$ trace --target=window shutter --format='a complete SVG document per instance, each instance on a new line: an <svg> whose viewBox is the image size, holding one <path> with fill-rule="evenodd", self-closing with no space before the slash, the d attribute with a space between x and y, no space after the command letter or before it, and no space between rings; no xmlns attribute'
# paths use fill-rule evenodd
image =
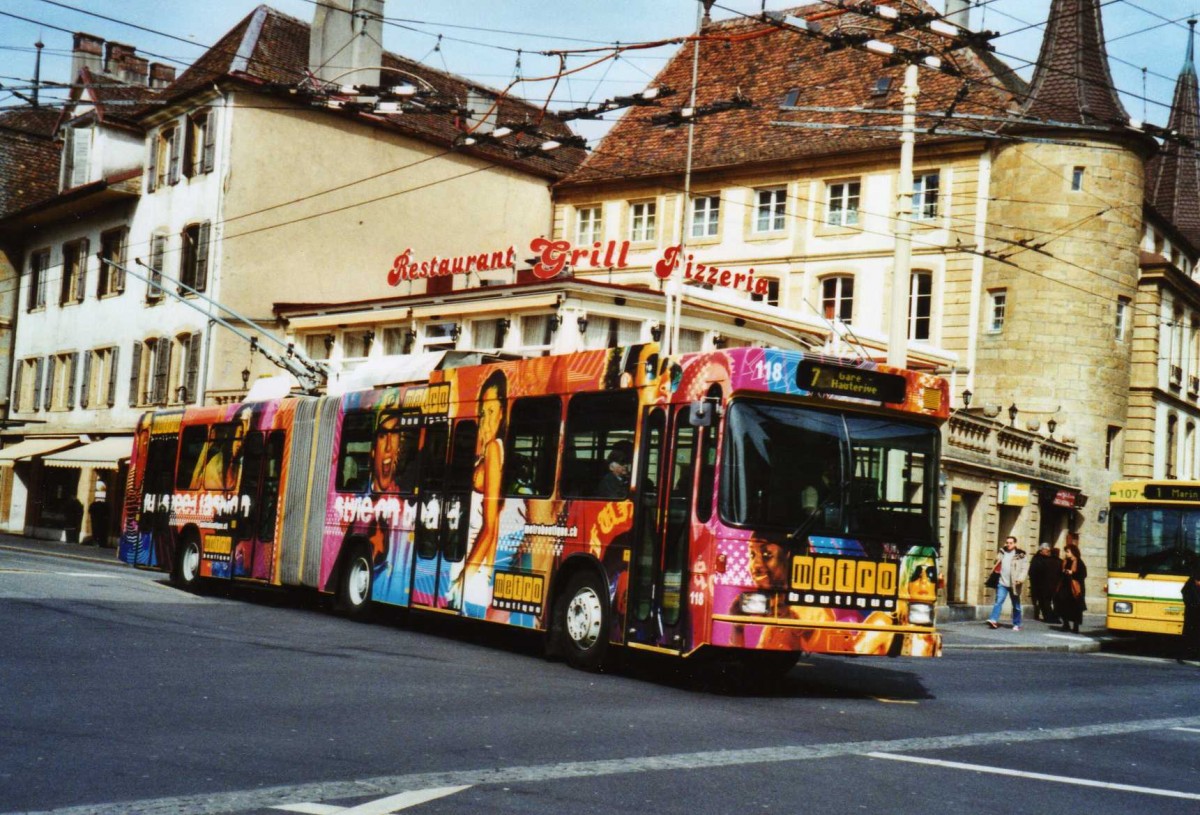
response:
<svg viewBox="0 0 1200 815"><path fill-rule="evenodd" d="M169 134L168 140L169 154L169 184L174 185L178 183L180 179L180 153L179 134L177 129L172 129Z"/></svg>
<svg viewBox="0 0 1200 815"><path fill-rule="evenodd" d="M76 280L76 284L75 297L78 302L82 302L85 298L86 288L86 270L87 270L89 243L87 239L82 239L79 244L79 271Z"/></svg>
<svg viewBox="0 0 1200 815"><path fill-rule="evenodd" d="M205 221L199 228L195 259L195 279L194 288L198 291L205 291L207 278L207 268L209 253L210 223Z"/></svg>
<svg viewBox="0 0 1200 815"><path fill-rule="evenodd" d="M16 365L12 398L11 403L14 407L14 412L21 412L25 407L22 403L22 383L24 372L26 365L23 361L19 361Z"/></svg>
<svg viewBox="0 0 1200 815"><path fill-rule="evenodd" d="M27 311L33 311L38 305L37 301L40 285L41 274L37 266L37 259L35 258L33 267L31 268L28 300L27 305Z"/></svg>
<svg viewBox="0 0 1200 815"><path fill-rule="evenodd" d="M156 350L155 357L155 368L153 402L158 405L165 405L169 398L168 390L170 371L170 364L172 344L168 338L164 337L158 339L155 346Z"/></svg>
<svg viewBox="0 0 1200 815"><path fill-rule="evenodd" d="M71 157L71 165L72 169L70 178L67 186L76 187L86 183L88 179L88 167L91 130L82 128L74 128L72 132Z"/></svg>
<svg viewBox="0 0 1200 815"><path fill-rule="evenodd" d="M107 402L108 407L112 407L116 405L117 377L119 354L119 347L113 346L110 350L110 363Z"/></svg>
<svg viewBox="0 0 1200 815"><path fill-rule="evenodd" d="M199 367L202 344L202 334L197 331L189 337L187 345L187 365L185 378L186 402L191 403L196 403Z"/></svg>
<svg viewBox="0 0 1200 815"><path fill-rule="evenodd" d="M206 173L212 172L214 168L215 148L215 118L213 110L209 110L205 115L203 131L204 142L203 149L201 172Z"/></svg>
<svg viewBox="0 0 1200 815"><path fill-rule="evenodd" d="M58 360L57 356L51 355L47 358L49 363L46 367L46 375L43 382L42 397L43 410L49 411L52 405L53 387Z"/></svg>
<svg viewBox="0 0 1200 815"><path fill-rule="evenodd" d="M131 372L129 392L129 407L135 407L142 403L139 392L139 386L143 348L143 343L139 341L135 341L132 349Z"/></svg>
<svg viewBox="0 0 1200 815"><path fill-rule="evenodd" d="M29 409L34 412L40 410L40 400L42 388L45 358L39 356L36 360L34 381L32 391L32 405Z"/></svg>
<svg viewBox="0 0 1200 815"><path fill-rule="evenodd" d="M149 142L148 170L146 188L148 193L154 193L157 183L157 173L158 169L157 164L161 131L153 134Z"/></svg>
<svg viewBox="0 0 1200 815"><path fill-rule="evenodd" d="M162 297L161 282L161 274L163 267L165 254L166 236L161 234L157 234L152 237L150 282L148 283L147 300L156 300Z"/></svg>
<svg viewBox="0 0 1200 815"><path fill-rule="evenodd" d="M119 293L124 292L126 277L125 271L128 237L128 229L122 229L118 237L118 244L115 261L118 263L120 268L110 269L115 276L115 290Z"/></svg>
<svg viewBox="0 0 1200 815"><path fill-rule="evenodd" d="M185 120L182 168L183 175L188 178L192 178L195 164L196 152L196 143L195 133L198 120L194 116L188 116Z"/></svg>
<svg viewBox="0 0 1200 815"><path fill-rule="evenodd" d="M79 399L79 404L81 408L89 408L91 389L91 375L94 351L83 352L83 367L81 379Z"/></svg>
<svg viewBox="0 0 1200 815"><path fill-rule="evenodd" d="M79 357L79 352L74 352L67 358L66 386L66 393L65 408L69 410L73 409L75 404L76 379Z"/></svg>

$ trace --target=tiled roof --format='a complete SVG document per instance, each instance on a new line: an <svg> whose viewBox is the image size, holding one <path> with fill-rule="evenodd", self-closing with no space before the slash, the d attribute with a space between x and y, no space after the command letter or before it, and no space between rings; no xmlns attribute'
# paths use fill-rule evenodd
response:
<svg viewBox="0 0 1200 815"><path fill-rule="evenodd" d="M128 84L109 77L93 75L88 69L84 67L77 82L83 86L83 96L93 102L101 122L116 123L132 126L136 124L138 112L142 104L150 102L159 96L159 92L146 86Z"/></svg>
<svg viewBox="0 0 1200 815"><path fill-rule="evenodd" d="M1146 198L1161 215L1173 223L1196 248L1200 250L1200 151L1190 144L1200 144L1200 94L1193 57L1194 53L1192 41L1189 37L1187 56L1177 81L1168 127L1192 142L1186 145L1174 140L1165 140L1160 151L1147 163L1146 180Z"/></svg>
<svg viewBox="0 0 1200 815"><path fill-rule="evenodd" d="M5 179L0 185L0 218L57 194L60 154L60 147L53 139L58 110L28 107L14 109L0 113L0 179Z"/></svg>
<svg viewBox="0 0 1200 815"><path fill-rule="evenodd" d="M833 153L874 150L898 151L898 134L865 126L898 127L899 116L853 112L780 110L786 102L799 107L900 109L904 65L887 65L884 57L852 48L830 51L823 40L745 17L707 24L700 47L697 102L700 107L741 95L753 101L753 107L722 112L696 120L692 168L700 170L803 159ZM688 128L653 124L652 118L687 105L693 66L693 42L685 43L652 83L656 87L668 86L678 93L661 101L661 107L630 108L579 170L561 184L567 185L630 177L681 173L685 166ZM1015 106L1025 84L998 60L973 47L954 51L952 60L968 79L922 69L918 110L946 110L964 86L967 95L955 105L956 112L1005 117ZM864 33L907 48L920 47L913 32L890 37L880 20L836 9L823 2L786 11L821 26L823 32ZM995 125L979 119L942 122L942 130L993 130ZM908 9L930 12L934 9L920 0L907 0ZM830 129L785 126L781 122L820 124ZM929 127L935 120L924 116L917 126ZM945 136L918 136L919 143ZM930 38L929 47L941 45L936 38Z"/></svg>
<svg viewBox="0 0 1200 815"><path fill-rule="evenodd" d="M265 6L260 6L224 36L166 90L167 97L177 98L210 85L217 78L228 76L254 82L259 85L297 87L307 76L310 25ZM564 148L516 157L511 147L490 146L482 143L463 151L511 164L540 175L558 178L577 167L585 155L581 149ZM454 113L406 113L396 115L373 115L361 117L417 137L449 145L463 132ZM495 91L395 54L385 52L382 57L383 67L396 68L413 75L437 89L439 96L465 107L472 88ZM500 103L498 119L500 124L536 121L540 115L540 109L522 100L506 98ZM551 114L541 122L539 129L549 135L569 136L572 132ZM536 144L531 140L508 138L510 144Z"/></svg>
<svg viewBox="0 0 1200 815"><path fill-rule="evenodd" d="M1123 125L1129 120L1115 90L1109 69L1098 0L1053 0L1039 56L1031 83L1024 113L1036 118L1074 124L1110 127Z"/></svg>

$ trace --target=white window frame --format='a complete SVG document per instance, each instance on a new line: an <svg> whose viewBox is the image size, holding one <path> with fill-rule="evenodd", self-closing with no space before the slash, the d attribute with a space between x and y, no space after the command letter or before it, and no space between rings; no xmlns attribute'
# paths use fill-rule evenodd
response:
<svg viewBox="0 0 1200 815"><path fill-rule="evenodd" d="M720 196L716 195L698 196L692 200L689 234L691 238L700 238L717 237L720 233Z"/></svg>
<svg viewBox="0 0 1200 815"><path fill-rule="evenodd" d="M656 218L657 212L656 201L642 201L630 203L630 221L629 240L634 243L655 241L657 237L656 224Z"/></svg>
<svg viewBox="0 0 1200 815"><path fill-rule="evenodd" d="M782 187L761 188L754 191L755 198L754 219L752 225L752 234L766 234L783 232L786 228L786 215L787 187Z"/></svg>
<svg viewBox="0 0 1200 815"><path fill-rule="evenodd" d="M821 279L821 291L822 313L826 319L839 321L847 325L852 324L854 300L854 275L841 273L829 275Z"/></svg>
<svg viewBox="0 0 1200 815"><path fill-rule="evenodd" d="M1115 326L1115 340L1119 343L1125 343L1127 339L1129 310L1131 303L1130 298L1119 296L1116 303Z"/></svg>
<svg viewBox="0 0 1200 815"><path fill-rule="evenodd" d="M933 272L928 270L913 270L910 276L909 306L908 321L908 339L918 341L929 341L933 332ZM922 319L925 324L924 336L918 336L917 326ZM927 311L923 317L920 313L920 305L923 301L926 305Z"/></svg>
<svg viewBox="0 0 1200 815"><path fill-rule="evenodd" d="M861 220L859 209L861 202L861 180L845 180L826 183L826 211L825 226L850 228L858 226Z"/></svg>
<svg viewBox="0 0 1200 815"><path fill-rule="evenodd" d="M988 320L988 333L1002 333L1007 314L1007 288L988 290L989 315Z"/></svg>
<svg viewBox="0 0 1200 815"><path fill-rule="evenodd" d="M921 222L935 221L940 215L940 171L931 171L914 176L912 208L914 220Z"/></svg>
<svg viewBox="0 0 1200 815"><path fill-rule="evenodd" d="M601 240L603 233L603 210L602 205L596 205L576 208L576 244L580 247L589 247Z"/></svg>

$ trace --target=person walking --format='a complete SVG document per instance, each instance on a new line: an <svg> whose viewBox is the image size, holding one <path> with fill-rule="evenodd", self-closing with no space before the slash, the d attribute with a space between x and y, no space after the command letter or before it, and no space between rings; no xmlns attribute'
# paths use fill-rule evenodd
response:
<svg viewBox="0 0 1200 815"><path fill-rule="evenodd" d="M1039 619L1050 624L1060 623L1051 606L1062 570L1062 565L1057 553L1048 542L1043 542L1030 560L1028 578L1035 620Z"/></svg>
<svg viewBox="0 0 1200 815"><path fill-rule="evenodd" d="M1085 583L1087 575L1087 569L1077 545L1069 542L1065 547L1060 581L1056 591L1054 604L1062 623L1062 630L1078 633L1086 605L1085 598Z"/></svg>
<svg viewBox="0 0 1200 815"><path fill-rule="evenodd" d="M1183 648L1185 655L1192 659L1200 659L1200 569L1196 569L1184 584L1182 590L1182 596L1184 605Z"/></svg>
<svg viewBox="0 0 1200 815"><path fill-rule="evenodd" d="M1022 615L1020 593L1028 574L1029 564L1025 551L1018 548L1016 537L1009 535L997 555L993 570L999 566L999 582L996 588L996 601L987 621L988 627L995 629L999 627L999 619L1005 600L1011 598L1013 631L1021 631Z"/></svg>

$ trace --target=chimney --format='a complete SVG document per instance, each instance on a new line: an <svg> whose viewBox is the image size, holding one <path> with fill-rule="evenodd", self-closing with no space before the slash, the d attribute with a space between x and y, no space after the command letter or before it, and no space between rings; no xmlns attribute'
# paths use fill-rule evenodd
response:
<svg viewBox="0 0 1200 815"><path fill-rule="evenodd" d="M110 41L105 46L105 57L104 72L108 75L115 78L121 78L128 60L135 55L135 47Z"/></svg>
<svg viewBox="0 0 1200 815"><path fill-rule="evenodd" d="M126 61L121 79L128 84L145 87L148 83L148 59L131 54Z"/></svg>
<svg viewBox="0 0 1200 815"><path fill-rule="evenodd" d="M964 29L970 29L970 0L945 0L945 14L944 16L947 21Z"/></svg>
<svg viewBox="0 0 1200 815"><path fill-rule="evenodd" d="M382 24L384 0L327 0L316 6L310 33L309 67L318 80L339 85L380 85L379 67L382 57Z"/></svg>
<svg viewBox="0 0 1200 815"><path fill-rule="evenodd" d="M149 87L152 89L157 89L165 87L171 84L175 80L176 70L174 67L155 62L149 64Z"/></svg>
<svg viewBox="0 0 1200 815"><path fill-rule="evenodd" d="M72 82L77 78L81 70L86 67L93 73L101 73L103 68L102 58L104 39L86 33L76 32L73 38L72 69Z"/></svg>

